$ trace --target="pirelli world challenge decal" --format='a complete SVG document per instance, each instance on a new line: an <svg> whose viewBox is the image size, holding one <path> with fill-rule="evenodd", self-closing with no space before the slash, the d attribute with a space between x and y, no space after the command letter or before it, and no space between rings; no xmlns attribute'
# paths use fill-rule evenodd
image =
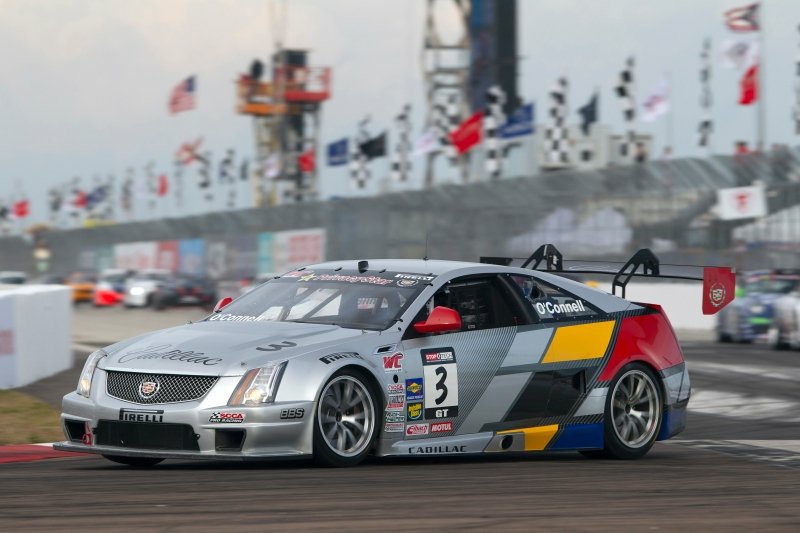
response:
<svg viewBox="0 0 800 533"><path fill-rule="evenodd" d="M452 347L421 350L423 368L424 412L425 419L440 419L458 416L458 379L456 357Z"/></svg>

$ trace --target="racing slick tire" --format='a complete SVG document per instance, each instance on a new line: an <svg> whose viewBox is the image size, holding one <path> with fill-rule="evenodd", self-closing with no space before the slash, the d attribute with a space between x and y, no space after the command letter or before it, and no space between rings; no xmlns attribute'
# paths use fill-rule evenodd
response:
<svg viewBox="0 0 800 533"><path fill-rule="evenodd" d="M101 455L105 458L113 462L129 466L140 468L145 468L154 466L160 463L164 460L163 458L141 457L134 457L110 455Z"/></svg>
<svg viewBox="0 0 800 533"><path fill-rule="evenodd" d="M662 388L658 379L650 368L640 363L630 363L620 370L610 385L606 400L604 430L604 449L581 452L588 457L601 457L617 459L637 459L645 456L655 442L660 430L663 416L663 399Z"/></svg>
<svg viewBox="0 0 800 533"><path fill-rule="evenodd" d="M314 460L318 465L332 467L343 467L354 466L361 462L372 449L379 432L379 423L382 419L382 406L376 400L377 396L370 381L360 372L349 369L344 369L336 374L325 384L320 395L314 422L313 453Z"/></svg>

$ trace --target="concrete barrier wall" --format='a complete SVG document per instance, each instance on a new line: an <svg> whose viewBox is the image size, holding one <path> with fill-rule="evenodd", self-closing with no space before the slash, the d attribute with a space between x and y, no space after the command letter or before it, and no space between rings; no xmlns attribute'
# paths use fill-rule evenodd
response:
<svg viewBox="0 0 800 533"><path fill-rule="evenodd" d="M686 283L674 282L646 283L633 281L627 286L626 299L637 302L658 304L662 307L676 330L689 331L711 331L715 328L717 321L716 315L702 315L702 282ZM598 288L607 292L611 293L611 283L601 282Z"/></svg>
<svg viewBox="0 0 800 533"><path fill-rule="evenodd" d="M46 285L28 285L24 286L0 286L0 389L20 387L71 368L73 361L72 348L72 306L71 289L67 287Z"/></svg>

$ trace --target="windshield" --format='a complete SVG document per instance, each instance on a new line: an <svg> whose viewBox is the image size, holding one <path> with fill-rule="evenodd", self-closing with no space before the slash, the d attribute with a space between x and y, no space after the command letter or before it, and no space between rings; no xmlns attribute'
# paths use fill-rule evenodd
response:
<svg viewBox="0 0 800 533"><path fill-rule="evenodd" d="M800 280L796 279L784 279L768 278L764 277L750 281L747 285L747 291L754 293L779 294L785 294L794 290Z"/></svg>
<svg viewBox="0 0 800 533"><path fill-rule="evenodd" d="M223 312L212 315L208 321L273 321L330 324L353 329L383 330L389 327L407 308L434 277L426 275L393 272L363 273L348 271L317 270L313 271L296 271L265 283L226 307Z"/></svg>

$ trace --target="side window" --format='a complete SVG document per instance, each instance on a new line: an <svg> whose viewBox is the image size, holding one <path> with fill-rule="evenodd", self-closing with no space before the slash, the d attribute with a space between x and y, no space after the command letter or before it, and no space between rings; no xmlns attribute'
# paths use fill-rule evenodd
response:
<svg viewBox="0 0 800 533"><path fill-rule="evenodd" d="M530 276L518 275L509 276L520 290L524 298L526 305L529 305L534 316L542 322L548 322L569 319L596 317L597 312L584 300L566 292L559 288L545 283Z"/></svg>
<svg viewBox="0 0 800 533"><path fill-rule="evenodd" d="M454 309L459 312L462 322L462 331L469 331L520 325L528 322L518 300L505 285L495 276L488 277L476 277L458 278L448 283L437 292L415 318L415 322L425 320L431 309L436 306L444 306ZM417 337L412 328L408 329L407 337Z"/></svg>

